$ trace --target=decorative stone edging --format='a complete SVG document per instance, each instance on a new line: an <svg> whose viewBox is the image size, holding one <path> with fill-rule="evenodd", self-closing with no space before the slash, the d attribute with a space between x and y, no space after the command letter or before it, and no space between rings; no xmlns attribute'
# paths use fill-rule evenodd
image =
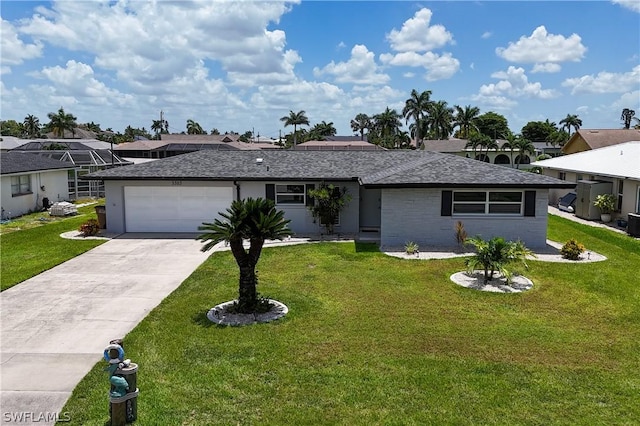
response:
<svg viewBox="0 0 640 426"><path fill-rule="evenodd" d="M494 278L484 285L484 271L480 270L474 270L471 274L464 272L458 272L450 276L451 281L461 286L472 289L489 292L502 293L520 293L531 289L533 285L532 281L524 276L518 275L513 276L510 284L507 284L506 278L498 273L494 274Z"/></svg>
<svg viewBox="0 0 640 426"><path fill-rule="evenodd" d="M273 321L285 316L288 312L288 307L284 304L276 300L268 299L270 303L274 305L270 311L263 313L246 314L240 313L228 313L227 309L237 302L237 300L232 300L215 306L207 312L207 318L212 322L221 325L242 326L257 323L264 323Z"/></svg>

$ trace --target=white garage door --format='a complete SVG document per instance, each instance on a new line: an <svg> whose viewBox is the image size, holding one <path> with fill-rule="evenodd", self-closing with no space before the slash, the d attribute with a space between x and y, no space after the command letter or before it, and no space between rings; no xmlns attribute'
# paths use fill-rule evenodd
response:
<svg viewBox="0 0 640 426"><path fill-rule="evenodd" d="M125 220L127 232L198 232L198 227L204 222L211 222L220 217L217 212L224 212L231 204L233 197L233 187L138 187L132 186L124 188L125 200Z"/></svg>

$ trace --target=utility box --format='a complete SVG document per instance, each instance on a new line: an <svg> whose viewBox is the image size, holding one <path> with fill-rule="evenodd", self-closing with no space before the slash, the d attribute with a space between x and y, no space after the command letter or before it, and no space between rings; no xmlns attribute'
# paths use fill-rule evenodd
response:
<svg viewBox="0 0 640 426"><path fill-rule="evenodd" d="M640 213L630 213L628 214L627 233L630 235L634 237L640 237Z"/></svg>
<svg viewBox="0 0 640 426"><path fill-rule="evenodd" d="M596 220L600 219L601 210L593 205L597 196L603 194L612 194L612 182L595 181L585 180L578 180L576 187L576 192L577 196L576 201L575 216L581 218L589 220Z"/></svg>

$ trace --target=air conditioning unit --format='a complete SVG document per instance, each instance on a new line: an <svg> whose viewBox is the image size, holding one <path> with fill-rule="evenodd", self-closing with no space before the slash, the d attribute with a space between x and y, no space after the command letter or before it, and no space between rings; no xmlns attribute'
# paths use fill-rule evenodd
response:
<svg viewBox="0 0 640 426"><path fill-rule="evenodd" d="M628 213L627 233L630 235L636 237L640 237L640 214Z"/></svg>

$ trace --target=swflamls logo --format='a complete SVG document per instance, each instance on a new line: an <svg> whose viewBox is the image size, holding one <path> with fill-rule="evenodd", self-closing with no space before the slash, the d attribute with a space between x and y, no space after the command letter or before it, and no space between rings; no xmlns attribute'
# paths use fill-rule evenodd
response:
<svg viewBox="0 0 640 426"><path fill-rule="evenodd" d="M61 413L55 412L3 412L3 423L27 423L50 422L69 422L71 419L70 413L66 412Z"/></svg>

